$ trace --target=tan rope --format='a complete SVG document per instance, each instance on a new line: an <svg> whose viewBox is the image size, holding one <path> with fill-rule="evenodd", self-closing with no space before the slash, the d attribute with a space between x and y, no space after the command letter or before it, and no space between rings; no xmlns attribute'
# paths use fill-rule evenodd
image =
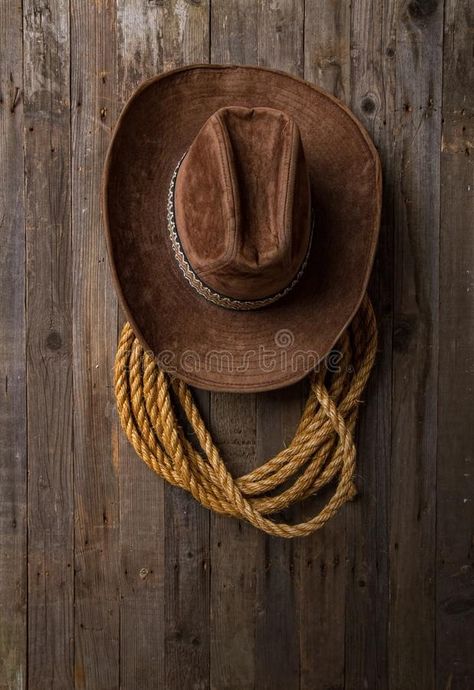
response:
<svg viewBox="0 0 474 690"><path fill-rule="evenodd" d="M272 535L288 538L307 535L323 526L344 503L355 496L354 474L356 450L353 437L360 400L375 359L377 339L376 321L367 295L350 326L341 337L337 347L341 355L336 372L331 372L327 359L321 370L310 375L310 393L297 430L289 446L259 467L238 479L231 476L200 414L187 384L172 378L159 369L154 358L141 347L129 323L123 327L115 361L115 393L122 427L137 453L152 470L172 484L187 490L204 506L217 512L246 520L256 527ZM318 514L298 524L274 521L270 516L316 493L331 482L335 485L334 493ZM183 416L192 433L186 432L181 423ZM198 441L199 448L190 441L191 435Z"/></svg>

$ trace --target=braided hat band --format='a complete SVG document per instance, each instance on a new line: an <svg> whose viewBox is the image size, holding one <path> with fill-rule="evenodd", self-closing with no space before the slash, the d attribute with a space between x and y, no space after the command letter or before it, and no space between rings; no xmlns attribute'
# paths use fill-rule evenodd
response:
<svg viewBox="0 0 474 690"><path fill-rule="evenodd" d="M310 392L301 420L291 443L274 457L245 475L236 478L231 475L202 418L188 386L182 381L170 377L159 368L156 359L141 346L128 322L123 328L115 360L115 394L122 427L136 452L152 470L172 484L187 491L206 508L246 521L270 535L288 538L306 536L319 529L348 501L357 494L354 479L356 450L353 438L361 397L374 363L377 344L376 321L370 301L366 294L358 312L336 346L341 356L337 372L331 372L326 362L320 371L310 373ZM298 524L276 521L270 517L296 503L316 494L331 482L335 487L334 494L318 514ZM188 433L178 422L182 414L191 428ZM191 439L197 439L199 449Z"/></svg>
<svg viewBox="0 0 474 690"><path fill-rule="evenodd" d="M175 209L175 189L177 175L185 153L173 172L168 190L167 205L167 220L168 232L175 258L182 273L191 287L207 300L221 307L243 311L258 309L269 305L286 296L296 285L300 281L307 264L311 249L314 224L314 213L312 213L310 236L305 256L295 276L285 288L277 293L261 299L247 300L240 300L228 297L213 290L201 280L195 272L184 251L177 231Z"/></svg>

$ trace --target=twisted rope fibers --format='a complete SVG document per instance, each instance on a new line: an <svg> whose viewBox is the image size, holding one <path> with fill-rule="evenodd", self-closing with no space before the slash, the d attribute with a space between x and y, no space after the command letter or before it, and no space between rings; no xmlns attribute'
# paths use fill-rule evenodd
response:
<svg viewBox="0 0 474 690"><path fill-rule="evenodd" d="M115 359L115 395L122 427L136 452L153 471L172 484L186 490L205 507L222 514L245 520L270 535L288 538L308 535L320 528L348 501L356 495L354 480L356 450L353 437L360 400L374 362L377 344L376 321L369 298L365 296L360 309L336 346L340 354L337 370L332 373L328 357L319 370L310 374L310 392L299 424L291 443L274 457L238 479L231 476L203 420L187 385L163 372L152 355L142 348L128 322L123 327ZM318 514L297 524L275 521L271 516L317 493L331 482L335 484L335 492ZM186 432L179 420L184 416L191 431ZM200 448L190 441L193 436Z"/></svg>

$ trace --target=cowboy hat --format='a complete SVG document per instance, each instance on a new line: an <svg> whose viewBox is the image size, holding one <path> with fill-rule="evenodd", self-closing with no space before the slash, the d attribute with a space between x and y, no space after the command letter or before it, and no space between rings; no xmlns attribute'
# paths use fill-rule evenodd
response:
<svg viewBox="0 0 474 690"><path fill-rule="evenodd" d="M343 104L314 85L284 73L260 67L197 65L165 73L142 84L129 100L118 121L106 159L103 182L103 209L110 263L122 306L144 348L152 352L163 369L195 386L211 390L258 391L279 388L301 379L326 356L358 309L367 285L377 241L381 203L381 173L378 155L364 128Z"/></svg>

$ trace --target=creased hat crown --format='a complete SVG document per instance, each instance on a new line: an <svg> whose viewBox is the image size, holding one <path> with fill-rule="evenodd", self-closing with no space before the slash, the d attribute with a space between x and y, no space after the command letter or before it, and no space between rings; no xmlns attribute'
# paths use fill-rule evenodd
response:
<svg viewBox="0 0 474 690"><path fill-rule="evenodd" d="M288 115L273 108L248 108L233 106L218 110L207 120L192 143L179 167L174 188L174 212L177 232L185 261L200 282L214 292L232 300L259 301L281 296L301 272L309 248L311 232L311 204L309 179L300 135L296 122Z"/></svg>

